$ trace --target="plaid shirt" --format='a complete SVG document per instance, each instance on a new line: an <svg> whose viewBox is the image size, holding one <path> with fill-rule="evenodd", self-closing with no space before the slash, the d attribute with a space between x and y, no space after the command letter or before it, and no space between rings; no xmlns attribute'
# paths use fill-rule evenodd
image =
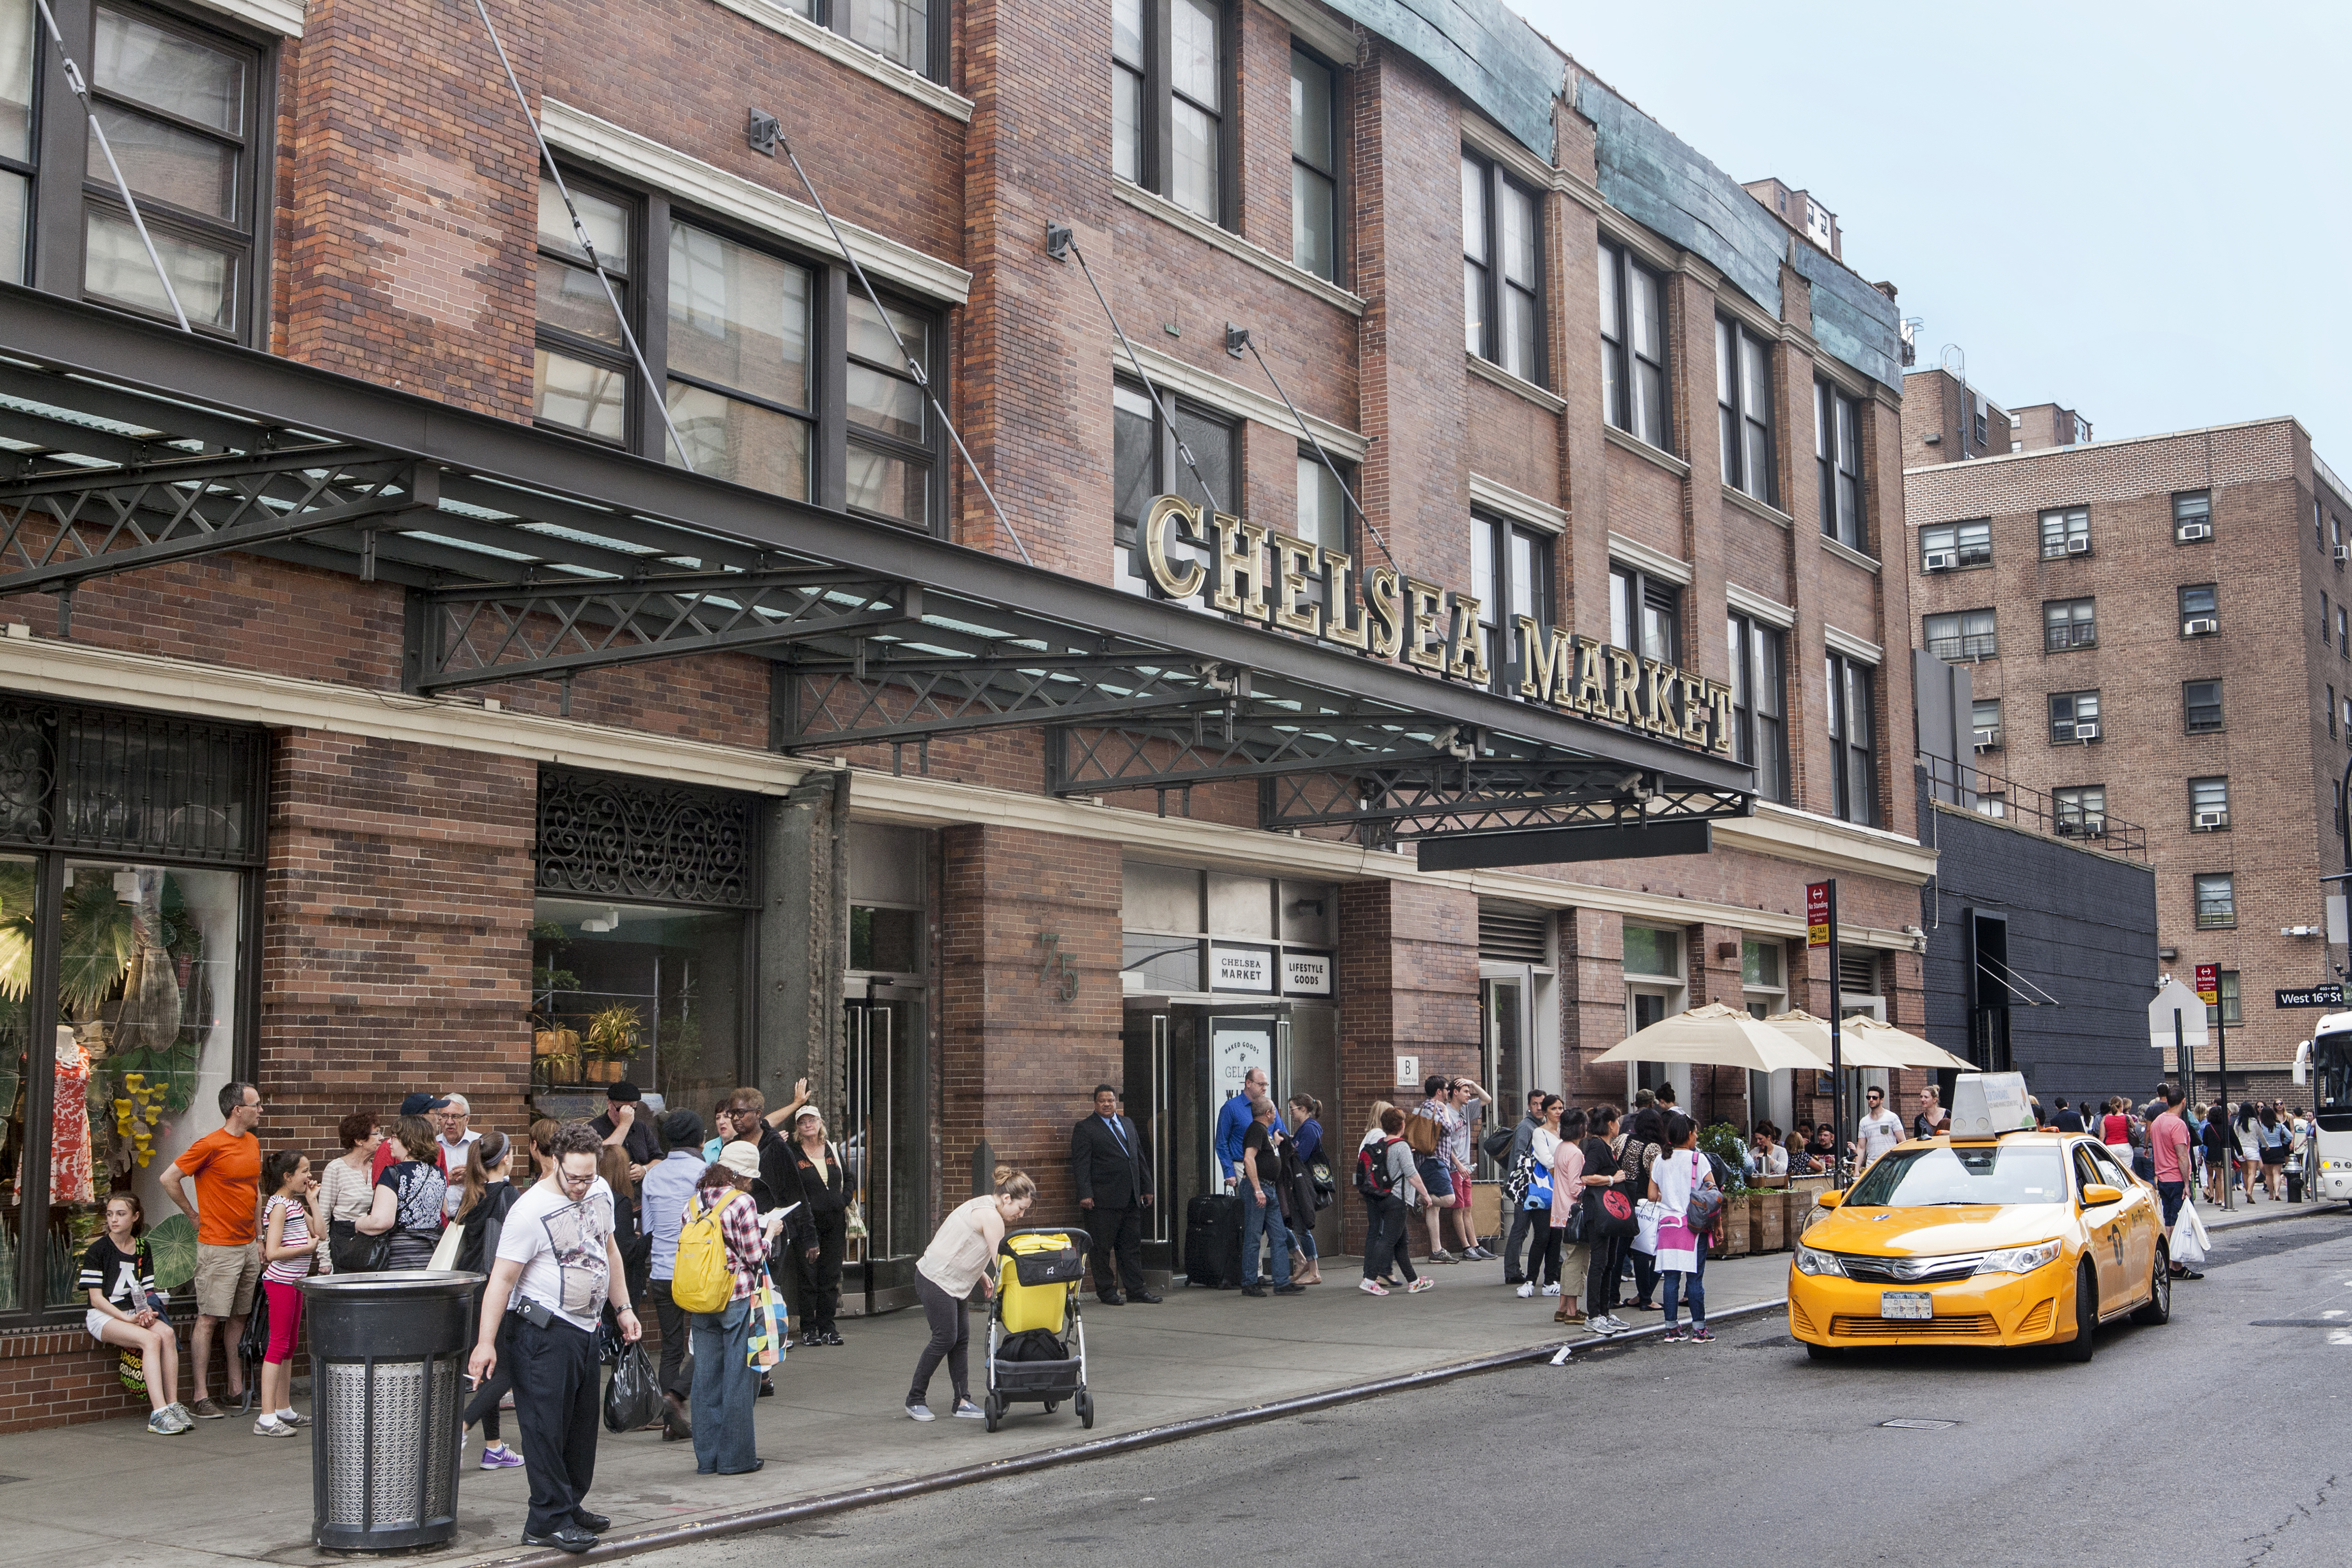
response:
<svg viewBox="0 0 2352 1568"><path fill-rule="evenodd" d="M697 1195L705 1211L719 1204L719 1216L728 1257L735 1276L730 1302L746 1299L752 1293L754 1278L768 1255L768 1244L760 1221L757 1203L737 1188L698 1188Z"/></svg>

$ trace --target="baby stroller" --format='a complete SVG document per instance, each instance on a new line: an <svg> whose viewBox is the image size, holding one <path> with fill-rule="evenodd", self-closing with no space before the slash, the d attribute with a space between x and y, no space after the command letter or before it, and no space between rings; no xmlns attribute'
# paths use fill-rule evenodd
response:
<svg viewBox="0 0 2352 1568"><path fill-rule="evenodd" d="M990 1310L983 1414L989 1432L996 1431L1013 1400L1042 1402L1048 1414L1068 1398L1086 1429L1093 1427L1094 1403L1088 1388L1079 1299L1088 1237L1083 1233L1044 1227L1012 1231L999 1246L999 1283Z"/></svg>

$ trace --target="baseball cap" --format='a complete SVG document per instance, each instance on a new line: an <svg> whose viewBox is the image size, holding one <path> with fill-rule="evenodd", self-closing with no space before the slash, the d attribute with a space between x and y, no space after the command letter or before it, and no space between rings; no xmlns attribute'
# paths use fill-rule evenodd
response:
<svg viewBox="0 0 2352 1568"><path fill-rule="evenodd" d="M726 1144L720 1151L717 1162L737 1175L756 1178L760 1173L760 1162L757 1148L750 1142L739 1141Z"/></svg>
<svg viewBox="0 0 2352 1568"><path fill-rule="evenodd" d="M641 1089L633 1082L624 1079L606 1086L606 1098L609 1102L629 1103L641 1101L643 1098Z"/></svg>
<svg viewBox="0 0 2352 1568"><path fill-rule="evenodd" d="M445 1108L451 1102L446 1097L436 1096L426 1092L415 1092L406 1096L402 1103L400 1116L422 1115L428 1111Z"/></svg>

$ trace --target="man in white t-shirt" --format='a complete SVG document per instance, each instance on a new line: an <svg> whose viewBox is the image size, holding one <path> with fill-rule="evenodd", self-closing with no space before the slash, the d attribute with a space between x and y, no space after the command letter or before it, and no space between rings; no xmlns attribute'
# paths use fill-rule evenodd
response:
<svg viewBox="0 0 2352 1568"><path fill-rule="evenodd" d="M556 1179L538 1183L510 1207L503 1224L467 1373L477 1385L497 1369L501 1324L510 1299L517 1321L507 1326L506 1343L530 1492L523 1544L584 1552L611 1521L583 1506L593 1476L601 1389L594 1336L604 1303L611 1301L625 1342L636 1342L642 1331L628 1298L624 1267L614 1240L614 1193L595 1173L601 1139L585 1121L566 1124L555 1136Z"/></svg>
<svg viewBox="0 0 2352 1568"><path fill-rule="evenodd" d="M1858 1123L1862 1166L1865 1169L1903 1140L1905 1131L1901 1118L1885 1108L1885 1089L1872 1085L1866 1090L1867 1111Z"/></svg>

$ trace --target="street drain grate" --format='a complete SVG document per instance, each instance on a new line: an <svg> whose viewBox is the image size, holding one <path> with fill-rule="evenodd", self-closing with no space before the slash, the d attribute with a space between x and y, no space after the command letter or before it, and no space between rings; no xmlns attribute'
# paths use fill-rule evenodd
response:
<svg viewBox="0 0 2352 1568"><path fill-rule="evenodd" d="M1908 1430L1941 1430L1956 1427L1959 1423L1949 1420L1913 1418L1895 1418L1877 1424L1884 1428Z"/></svg>

